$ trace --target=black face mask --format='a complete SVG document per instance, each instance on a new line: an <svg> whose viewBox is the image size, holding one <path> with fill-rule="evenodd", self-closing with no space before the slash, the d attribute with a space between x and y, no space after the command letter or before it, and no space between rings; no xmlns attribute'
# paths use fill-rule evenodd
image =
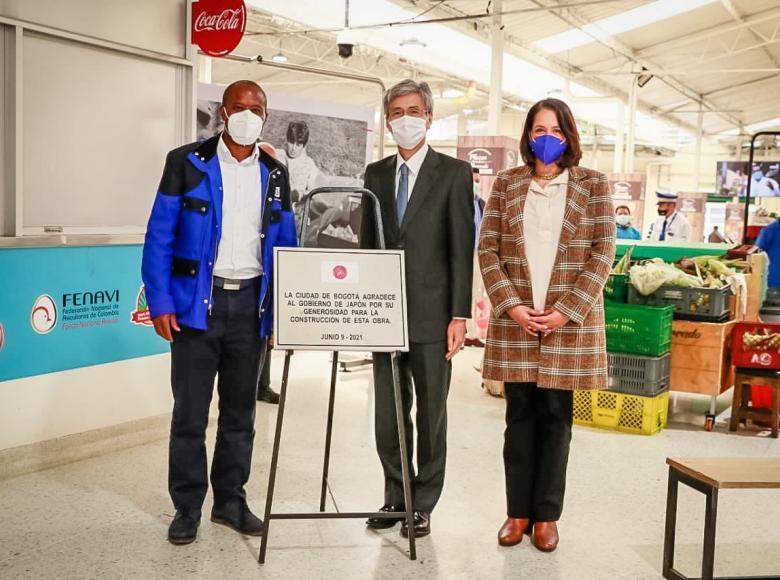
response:
<svg viewBox="0 0 780 580"><path fill-rule="evenodd" d="M657 211L658 215L663 217L667 216L668 212L668 210L659 208Z"/></svg>

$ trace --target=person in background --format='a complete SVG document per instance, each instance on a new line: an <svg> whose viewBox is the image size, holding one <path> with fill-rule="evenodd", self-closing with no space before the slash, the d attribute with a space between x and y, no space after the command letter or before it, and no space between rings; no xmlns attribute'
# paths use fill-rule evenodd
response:
<svg viewBox="0 0 780 580"><path fill-rule="evenodd" d="M478 325L480 296L484 296L484 288L479 272L479 268L476 251L478 246L480 226L485 206L485 201L481 198L480 171L477 167L472 168L474 199L475 224L474 261L474 280L472 290L472 297L474 301L471 318L467 322L467 336L465 342L465 346L476 347L483 348L484 344L480 337L480 329ZM480 301L484 304L484 300Z"/></svg>
<svg viewBox="0 0 780 580"><path fill-rule="evenodd" d="M320 171L313 160L308 155L307 148L310 136L309 127L305 121L293 121L288 124L284 148L278 152L278 160L287 167L290 179L291 197L294 208L315 186L316 180L320 175Z"/></svg>
<svg viewBox="0 0 780 580"><path fill-rule="evenodd" d="M205 437L215 378L219 395L219 415L210 479L214 498L211 520L247 535L261 535L264 523L247 506L245 486L250 475L258 373L272 327L272 284L274 247L297 245L286 170L257 144L267 117L267 97L259 85L246 79L232 83L224 91L220 113L227 128L207 141L192 143L169 152L147 228L142 260L142 277L155 332L171 344L171 381L174 401L170 433L168 486L176 512L167 532L172 544L187 544L195 541L209 480Z"/></svg>
<svg viewBox="0 0 780 580"><path fill-rule="evenodd" d="M390 88L384 96L385 122L398 147L397 153L369 165L365 173L365 188L373 192L379 200L387 248L405 250L406 287L410 350L400 354L398 361L409 457L416 455L417 471L410 464L414 517L414 535L420 537L430 533L431 514L443 491L447 446L447 400L452 370L451 360L465 345L466 319L470 316L474 245L474 195L472 171L468 163L434 151L425 141L432 122L434 101L428 83L404 80ZM405 507L393 387L392 363L390 353L374 353L375 423L377 451L384 471L384 504L380 511L389 513L403 511ZM402 519L401 536L408 536L407 521L402 518L369 518L365 525L374 529L389 528ZM411 410L415 401L417 441L415 446ZM373 232L376 228L365 226L365 233Z"/></svg>
<svg viewBox="0 0 780 580"><path fill-rule="evenodd" d="M708 243L732 243L726 235L720 231L718 226L716 224L708 237Z"/></svg>
<svg viewBox="0 0 780 580"><path fill-rule="evenodd" d="M503 451L507 501L506 518L498 533L498 544L508 547L520 543L524 534L530 532L533 545L544 553L555 550L559 541L557 522L562 514L573 419L573 390L608 388L604 311L602 291L612 268L615 251L615 219L609 184L605 174L578 166L582 155L577 127L568 104L550 97L533 105L527 115L519 149L526 165L499 172L486 207L480 236L479 259L485 285L493 307L485 349L483 378L505 382L506 422Z"/></svg>
<svg viewBox="0 0 780 580"><path fill-rule="evenodd" d="M756 243L757 246L767 253L769 260L769 267L767 283L767 300L777 302L780 298L780 220L777 220L762 228Z"/></svg>
<svg viewBox="0 0 780 580"><path fill-rule="evenodd" d="M764 169L764 165L760 163L753 163L751 179L751 197L780 196L780 186L773 177L777 175L780 165L776 164L770 165L765 173Z"/></svg>
<svg viewBox="0 0 780 580"><path fill-rule="evenodd" d="M270 404L278 404L281 396L271 388L270 383L271 361L271 355L273 348L273 336L268 339L266 346L265 353L260 371L258 382L256 399L257 401L266 402ZM259 142L258 147L269 155L274 158L278 157L276 149L270 143L264 142Z"/></svg>
<svg viewBox="0 0 780 580"><path fill-rule="evenodd" d="M480 173L480 169L472 167L473 190L474 200L475 224L475 252L477 248L479 239L479 231L485 205L485 201L481 198Z"/></svg>
<svg viewBox="0 0 780 580"><path fill-rule="evenodd" d="M691 227L688 219L677 210L678 193L667 190L657 190L656 193L658 199L657 204L658 217L651 227L649 238L654 241L679 242L685 242L689 241Z"/></svg>
<svg viewBox="0 0 780 580"><path fill-rule="evenodd" d="M625 205L621 205L615 208L615 218L617 226L617 239L641 240L641 234L631 223L631 216L629 207Z"/></svg>

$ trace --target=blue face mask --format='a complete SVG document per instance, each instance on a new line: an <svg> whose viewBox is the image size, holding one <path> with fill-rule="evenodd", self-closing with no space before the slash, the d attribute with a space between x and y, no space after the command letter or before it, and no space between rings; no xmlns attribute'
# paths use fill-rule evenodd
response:
<svg viewBox="0 0 780 580"><path fill-rule="evenodd" d="M553 163L559 160L567 148L567 143L556 137L550 134L546 134L538 137L530 142L531 149L534 154L543 164L548 165Z"/></svg>

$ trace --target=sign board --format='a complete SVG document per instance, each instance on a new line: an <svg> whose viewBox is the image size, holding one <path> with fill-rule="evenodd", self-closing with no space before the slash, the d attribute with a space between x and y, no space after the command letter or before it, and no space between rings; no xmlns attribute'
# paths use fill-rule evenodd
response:
<svg viewBox="0 0 780 580"><path fill-rule="evenodd" d="M292 350L371 351L375 352L408 351L409 346L405 280L404 252L397 250L369 250L353 249L335 250L316 248L278 248L274 250L275 285L274 290L274 340L276 349Z"/></svg>
<svg viewBox="0 0 780 580"><path fill-rule="evenodd" d="M219 57L225 56L237 47L243 37L247 18L246 8L243 0L200 0L192 4L192 42L200 47L203 52L210 56Z"/></svg>
<svg viewBox="0 0 780 580"><path fill-rule="evenodd" d="M495 176L499 171L517 166L518 161L519 141L508 137L500 136L492 137L460 136L457 142L457 158L469 162L472 167L478 169L481 175Z"/></svg>
<svg viewBox="0 0 780 580"><path fill-rule="evenodd" d="M0 248L0 346L0 382L168 352L170 346L154 332L140 275L142 245L109 245L88 247Z"/></svg>

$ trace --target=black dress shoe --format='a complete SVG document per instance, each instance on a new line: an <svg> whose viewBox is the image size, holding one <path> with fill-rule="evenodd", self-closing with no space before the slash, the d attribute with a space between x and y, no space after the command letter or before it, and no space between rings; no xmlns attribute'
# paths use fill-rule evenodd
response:
<svg viewBox="0 0 780 580"><path fill-rule="evenodd" d="M422 537L430 534L430 514L426 512L414 511L414 521L413 519L415 537ZM408 528L406 520L403 520L401 530L401 535L406 538L408 538Z"/></svg>
<svg viewBox="0 0 780 580"><path fill-rule="evenodd" d="M238 532L246 535L255 536L261 536L263 531L263 521L252 513L246 504L243 500L235 500L219 506L214 506L211 515L211 521L229 527Z"/></svg>
<svg viewBox="0 0 780 580"><path fill-rule="evenodd" d="M182 545L191 543L196 539L198 526L200 519L200 513L184 510L177 510L174 518L168 529L168 541L173 544L178 545Z"/></svg>
<svg viewBox="0 0 780 580"><path fill-rule="evenodd" d="M270 386L265 387L259 387L256 400L273 404L278 404L280 400L280 395L272 390Z"/></svg>
<svg viewBox="0 0 780 580"><path fill-rule="evenodd" d="M367 527L373 529L386 529L392 527L398 522L403 520L403 516L395 518L391 517L385 518L378 518L374 517L367 519L366 524ZM405 508L386 504L377 511L385 513L401 512L405 511Z"/></svg>

